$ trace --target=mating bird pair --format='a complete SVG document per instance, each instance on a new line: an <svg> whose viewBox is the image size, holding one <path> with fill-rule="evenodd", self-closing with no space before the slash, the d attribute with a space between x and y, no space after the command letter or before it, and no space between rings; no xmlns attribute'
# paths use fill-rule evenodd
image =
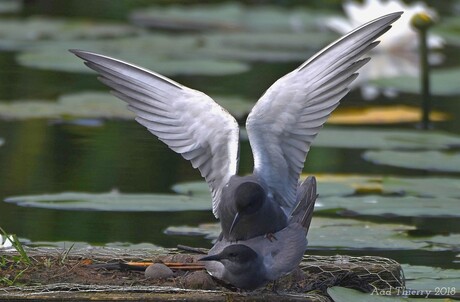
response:
<svg viewBox="0 0 460 302"><path fill-rule="evenodd" d="M316 180L311 176L299 185L299 179L307 154L314 139L331 113L348 92L350 84L357 76L357 72L370 58L360 59L379 43L375 40L389 29L402 13L398 12L378 18L358 28L325 48L293 71L276 81L257 102L247 118L246 127L254 158L254 171L251 176L237 176L239 149L239 127L234 118L204 93L183 86L159 74L113 58L81 50L70 50L74 54L83 59L88 67L99 73L101 81L112 89L113 94L128 103L128 108L137 115L136 120L172 149L191 162L194 168L198 168L208 184L212 195L213 214L221 221L222 232L217 242L203 260L209 273L215 277L242 289L253 289L275 280L295 269L300 262L307 246L306 237L311 220L316 197Z"/></svg>

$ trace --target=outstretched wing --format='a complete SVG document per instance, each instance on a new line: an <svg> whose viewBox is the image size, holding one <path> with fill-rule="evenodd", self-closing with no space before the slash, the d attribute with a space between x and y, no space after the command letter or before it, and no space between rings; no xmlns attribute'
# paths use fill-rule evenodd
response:
<svg viewBox="0 0 460 302"><path fill-rule="evenodd" d="M356 71L369 61L369 58L359 59L379 43L374 40L391 28L390 24L399 18L402 13L398 12L381 17L358 28L325 48L293 71L276 81L259 100L252 110L247 120L246 125L254 159L254 172L267 183L275 199L284 207L291 209L295 205L297 183L312 142L333 110L338 106L340 100L348 93L350 84L357 76Z"/></svg>
<svg viewBox="0 0 460 302"><path fill-rule="evenodd" d="M136 120L176 152L181 154L185 159L190 160L194 168L198 168L210 187L213 201L213 213L217 217L217 207L220 200L221 191L232 175L237 173L239 145L239 130L237 122L228 112L203 93L183 86L161 75L125 62L94 53L78 50L69 50L74 54L83 59L88 67L99 73L101 81L112 89L113 94L127 103L129 108L137 115Z"/></svg>

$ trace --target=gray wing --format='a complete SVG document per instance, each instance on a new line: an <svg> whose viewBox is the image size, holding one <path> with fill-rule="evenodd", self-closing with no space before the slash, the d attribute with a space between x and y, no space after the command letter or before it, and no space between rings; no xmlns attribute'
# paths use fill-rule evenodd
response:
<svg viewBox="0 0 460 302"><path fill-rule="evenodd" d="M183 86L163 76L153 72L116 59L90 52L78 50L69 50L83 60L88 67L99 73L101 81L112 89L113 94L127 103L129 108L137 115L136 120L176 152L182 155L185 159L190 160L194 168L198 168L210 187L213 201L213 213L217 218L217 207L220 200L221 191L232 175L237 173L239 145L239 130L237 122L231 115L208 96L201 92Z"/></svg>
<svg viewBox="0 0 460 302"><path fill-rule="evenodd" d="M348 93L350 84L357 76L356 71L369 61L369 58L359 59L379 43L374 40L391 28L390 24L399 18L402 12L398 12L381 17L360 27L328 46L308 60L295 70L276 81L259 100L249 115L246 124L248 134L254 157L254 172L266 182L275 199L284 207L291 209L295 205L297 183L312 142L333 110L338 106L340 100Z"/></svg>

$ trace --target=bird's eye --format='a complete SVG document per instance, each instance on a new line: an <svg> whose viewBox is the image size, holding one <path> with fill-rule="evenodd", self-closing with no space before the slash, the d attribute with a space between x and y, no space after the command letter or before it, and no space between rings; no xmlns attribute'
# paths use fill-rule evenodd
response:
<svg viewBox="0 0 460 302"><path fill-rule="evenodd" d="M229 257L235 257L238 255L235 253L229 253Z"/></svg>

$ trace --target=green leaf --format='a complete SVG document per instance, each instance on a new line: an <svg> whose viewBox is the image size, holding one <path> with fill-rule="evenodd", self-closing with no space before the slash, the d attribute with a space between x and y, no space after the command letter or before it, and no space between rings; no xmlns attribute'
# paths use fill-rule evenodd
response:
<svg viewBox="0 0 460 302"><path fill-rule="evenodd" d="M193 196L205 196L211 199L211 197L208 185L203 181L196 181L194 182L189 182L181 183L173 185L172 190L176 192L176 193ZM338 182L318 182L318 191L322 197L329 196L341 196L350 195L355 193L355 189L351 185L345 184Z"/></svg>
<svg viewBox="0 0 460 302"><path fill-rule="evenodd" d="M19 12L22 8L22 3L21 1L13 0L1 0L0 3L0 13L14 13Z"/></svg>
<svg viewBox="0 0 460 302"><path fill-rule="evenodd" d="M423 266L416 266L405 264L402 265L406 281L406 287L411 289L418 290L432 290L432 294L436 294L435 289L437 287L446 289L450 287L452 296L452 291L458 290L458 286L460 283L460 270L456 269L443 269L435 267Z"/></svg>
<svg viewBox="0 0 460 302"><path fill-rule="evenodd" d="M443 132L434 131L426 132L412 130L396 129L374 129L352 128L340 128L326 127L328 128L322 129L313 143L313 147L323 147L375 149L446 149L452 146L460 146L460 136Z"/></svg>
<svg viewBox="0 0 460 302"><path fill-rule="evenodd" d="M126 103L120 100L108 92L100 92L84 91L79 93L64 95L59 97L57 102L38 100L20 100L9 102L0 102L0 118L9 119L48 118L78 117L79 118L109 118L134 119L135 114L128 110ZM242 118L247 115L252 108L253 104L240 98L223 96L214 96L215 100L237 118Z"/></svg>
<svg viewBox="0 0 460 302"><path fill-rule="evenodd" d="M453 68L451 69L441 69L433 70L430 75L431 87L431 92L433 95L446 96L456 95L460 94L460 85L458 85L458 80L460 77L460 68ZM392 88L402 92L418 94L421 92L420 81L418 78L407 76L397 76L399 77L383 78L370 82L374 85L381 88Z"/></svg>
<svg viewBox="0 0 460 302"><path fill-rule="evenodd" d="M67 51L72 48L87 50L103 54L129 62L165 75L222 75L243 73L250 68L247 64L231 60L215 59L199 55L200 49L204 47L202 39L198 36L157 35L144 35L135 37L106 40L88 41L75 40L64 42L51 42L40 45L18 55L17 59L20 64L27 67L60 71L92 73L93 71L84 65L82 61Z"/></svg>
<svg viewBox="0 0 460 302"><path fill-rule="evenodd" d="M411 226L396 224L380 224L350 219L336 218L326 218L314 216L308 236L309 247L320 248L351 249L363 249L367 248L388 249L432 249L433 246L439 249L445 249L457 248L457 244L450 245L443 243L438 245L428 241L410 237L407 235L407 231L416 229ZM204 236L208 239L217 239L220 233L220 225L216 223L214 224L203 224L196 227L184 226L174 226L168 227L164 232L169 235L196 236Z"/></svg>
<svg viewBox="0 0 460 302"><path fill-rule="evenodd" d="M137 29L128 25L112 23L96 23L92 21L55 19L36 17L31 17L24 19L4 19L0 20L0 49L17 50L33 47L35 47L41 43L58 40L87 39L94 39L109 38L139 34L137 33L141 32Z"/></svg>
<svg viewBox="0 0 460 302"><path fill-rule="evenodd" d="M149 211L167 212L170 211L196 211L211 210L211 200L203 197L195 197L179 195L153 194L125 194L117 192L101 193L82 193L67 192L63 193L25 196L8 197L5 201L10 203L14 203L20 206L64 210L118 211L134 212Z"/></svg>
<svg viewBox="0 0 460 302"><path fill-rule="evenodd" d="M436 198L438 199L446 197L456 198L460 198L460 178L438 177L382 177L382 189L384 194L395 194L393 193L415 196Z"/></svg>
<svg viewBox="0 0 460 302"><path fill-rule="evenodd" d="M358 215L392 216L409 217L460 217L460 203L459 199L445 197L439 198L425 198L410 196L399 197L389 196L368 195L366 196L337 197L329 197L319 198L317 210L344 209Z"/></svg>
<svg viewBox="0 0 460 302"><path fill-rule="evenodd" d="M410 152L406 151L398 151L383 150L379 151L368 151L363 154L363 158L373 163L405 168L433 171L454 172L460 172L460 153L456 152L425 151L414 151Z"/></svg>
<svg viewBox="0 0 460 302"><path fill-rule="evenodd" d="M289 9L282 9L278 6L268 5L264 5L248 6L233 2L229 3L227 2L220 4L176 5L160 6L155 6L144 8L132 12L130 19L137 24L152 28L166 28L171 30L220 31L263 31L273 33L299 31L316 28L327 15L318 11L309 10L304 7L297 7Z"/></svg>

